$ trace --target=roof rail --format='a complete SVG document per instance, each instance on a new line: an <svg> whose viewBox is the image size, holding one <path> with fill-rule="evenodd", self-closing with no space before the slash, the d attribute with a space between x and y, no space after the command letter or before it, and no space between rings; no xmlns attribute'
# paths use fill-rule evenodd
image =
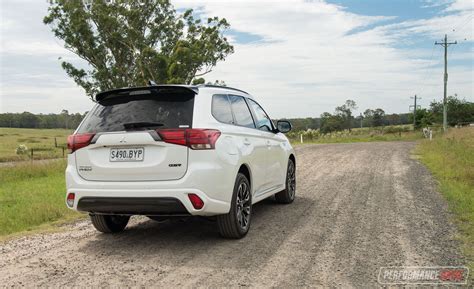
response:
<svg viewBox="0 0 474 289"><path fill-rule="evenodd" d="M232 90L241 92L246 94L249 95L249 93L245 91L239 89L226 86L215 85L209 84L200 84L202 85L198 85L198 87L204 87L219 88Z"/></svg>

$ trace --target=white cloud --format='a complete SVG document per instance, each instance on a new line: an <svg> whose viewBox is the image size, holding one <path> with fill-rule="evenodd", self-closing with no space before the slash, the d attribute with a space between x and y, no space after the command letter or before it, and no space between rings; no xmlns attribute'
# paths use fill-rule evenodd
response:
<svg viewBox="0 0 474 289"><path fill-rule="evenodd" d="M6 57L10 54L33 55L39 56L40 55L57 55L57 56L66 54L67 52L61 44L53 42L39 41L35 41L27 42L15 40L6 40L1 43L0 53Z"/></svg>
<svg viewBox="0 0 474 289"><path fill-rule="evenodd" d="M350 98L356 100L360 108L379 106L390 112L406 112L410 102L409 97L416 93L426 94L426 99L438 98L442 89L441 72L432 68L433 61L429 61L429 51L422 54L416 54L409 50L398 49L393 46L408 35L422 34L439 35L440 27L454 15L382 26L355 34L350 34L354 29L368 26L384 19L383 17L369 17L352 14L337 6L318 1L257 2L246 3L205 1L194 5L204 7L203 11L207 16L219 15L227 18L235 30L258 34L267 39L279 41L259 44L235 45L235 54L219 65L207 78L214 79L224 79L227 84L246 89L258 97L270 113L276 117L293 116L316 116L325 111L332 111L335 106ZM450 86L456 89L459 94L472 96L473 83L469 79L469 74L457 73L458 68L453 68ZM426 75L433 72L440 75L427 79ZM179 4L186 7L190 2L185 2ZM456 76L464 81L456 82Z"/></svg>
<svg viewBox="0 0 474 289"><path fill-rule="evenodd" d="M448 11L473 11L474 9L474 4L472 0L459 0L451 2L445 10Z"/></svg>
<svg viewBox="0 0 474 289"><path fill-rule="evenodd" d="M82 112L90 110L93 104L91 100L84 96L82 89L76 86L74 82L71 79L66 85L58 87L30 87L22 85L12 85L8 87L3 87L0 92L1 101L0 104L0 112L20 112L27 111L37 113L49 113L53 112L58 113L63 109L67 109L72 112Z"/></svg>
<svg viewBox="0 0 474 289"><path fill-rule="evenodd" d="M272 117L316 116L325 111L330 111L347 99L355 99L361 109L380 107L389 112L406 112L411 101L409 97L416 93L423 97L422 105L426 105L434 98L440 98L442 91L442 68L439 50L430 58L432 50L410 46L414 37L425 37L427 42L433 42L449 31L451 37L463 38L470 33L468 45L472 45L472 28L451 32L452 28L472 13L472 1L427 1L427 5L443 5L445 11L429 19L419 19L384 25L388 19L393 23L397 18L385 16L365 16L352 13L346 8L321 1L292 0L288 1L181 1L172 1L177 8L195 8L205 16L225 17L231 24L232 30L261 36L265 41L243 44L235 43L237 37L230 37L235 47L235 53L217 65L213 72L206 76L207 80L224 80L228 85L247 90L257 97ZM57 61L51 60L48 72L37 72L36 78L24 76L25 70L16 71L10 62L6 68L2 63L1 111L11 111L56 112L63 108L73 111L89 110L90 102L79 87L62 72ZM45 3L21 2L8 2L7 6L2 6L2 45L0 56L16 55L42 58L63 56L73 59L73 55L63 49L46 26L41 22L47 7ZM472 98L473 94L472 50L450 55L450 59L471 64L470 65L450 64L449 92ZM21 85L15 80L23 78L31 82ZM50 77L51 88L44 87Z"/></svg>

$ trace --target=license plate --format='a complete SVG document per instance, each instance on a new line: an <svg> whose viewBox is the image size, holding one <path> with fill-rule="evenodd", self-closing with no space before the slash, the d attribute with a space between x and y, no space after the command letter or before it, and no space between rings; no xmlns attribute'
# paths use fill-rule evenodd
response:
<svg viewBox="0 0 474 289"><path fill-rule="evenodd" d="M109 160L112 162L143 161L144 157L144 148L112 148L111 147Z"/></svg>

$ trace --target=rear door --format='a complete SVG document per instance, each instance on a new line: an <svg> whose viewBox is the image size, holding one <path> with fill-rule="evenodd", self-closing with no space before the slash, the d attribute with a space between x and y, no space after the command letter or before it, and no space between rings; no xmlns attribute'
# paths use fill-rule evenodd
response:
<svg viewBox="0 0 474 289"><path fill-rule="evenodd" d="M229 100L231 104L233 114L234 116L235 124L241 128L236 130L243 152L249 151L250 156L250 160L249 164L252 172L254 192L258 194L268 189L270 184L268 179L266 176L266 170L268 165L267 154L267 146L265 141L261 136L261 131L254 129L256 128L254 120L250 110L243 96L229 95Z"/></svg>
<svg viewBox="0 0 474 289"><path fill-rule="evenodd" d="M275 133L275 129L271 120L261 106L252 99L248 99L248 102L253 112L257 128L261 131L262 137L265 143L267 152L267 157L266 178L269 183L269 188L273 189L280 186L284 183L284 176L286 172L286 168L283 163L286 162L285 158L285 153L281 146L281 140Z"/></svg>
<svg viewBox="0 0 474 289"><path fill-rule="evenodd" d="M174 180L183 177L187 170L188 154L188 147L161 141L160 131L178 129L192 128L194 93L183 90L178 93L161 92L147 89L109 97L96 105L78 129L76 134L94 133L91 144L75 152L78 174L86 180L99 181L151 181Z"/></svg>

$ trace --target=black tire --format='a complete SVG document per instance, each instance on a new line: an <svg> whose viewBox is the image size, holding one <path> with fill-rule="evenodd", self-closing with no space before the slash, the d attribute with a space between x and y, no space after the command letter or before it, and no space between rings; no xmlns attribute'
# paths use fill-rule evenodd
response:
<svg viewBox="0 0 474 289"><path fill-rule="evenodd" d="M240 172L237 176L232 197L230 210L228 214L217 216L217 223L221 237L237 239L244 237L249 230L250 226L252 211L252 198L249 181L245 175Z"/></svg>
<svg viewBox="0 0 474 289"><path fill-rule="evenodd" d="M275 195L275 199L278 203L287 204L291 203L294 201L296 190L296 169L294 161L291 159L289 159L288 164L286 179L286 185L285 190L282 191L276 194Z"/></svg>
<svg viewBox="0 0 474 289"><path fill-rule="evenodd" d="M129 222L130 216L112 215L90 215L91 220L94 227L99 231L105 233L115 233L122 232L125 228Z"/></svg>

